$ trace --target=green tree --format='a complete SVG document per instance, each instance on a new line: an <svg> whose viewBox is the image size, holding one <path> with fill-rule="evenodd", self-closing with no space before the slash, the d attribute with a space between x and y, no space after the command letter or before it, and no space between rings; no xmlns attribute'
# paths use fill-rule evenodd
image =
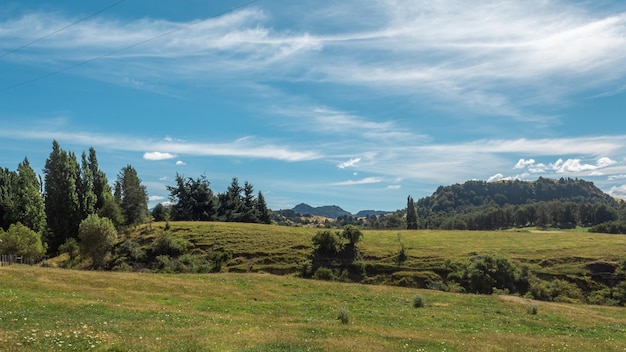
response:
<svg viewBox="0 0 626 352"><path fill-rule="evenodd" d="M235 222L242 221L243 217L244 206L241 194L243 190L239 184L237 177L233 178L226 192L218 195L219 203L219 208L218 210L219 218L224 221L230 221Z"/></svg>
<svg viewBox="0 0 626 352"><path fill-rule="evenodd" d="M312 239L313 246L315 254L319 256L332 257L338 254L341 249L343 248L343 244L339 236L329 230L324 230L318 232Z"/></svg>
<svg viewBox="0 0 626 352"><path fill-rule="evenodd" d="M143 223L147 218L149 214L147 204L148 198L146 189L141 183L136 171L131 165L128 165L121 170L118 176L115 187L115 198L120 207L125 220L125 225L135 225Z"/></svg>
<svg viewBox="0 0 626 352"><path fill-rule="evenodd" d="M418 222L416 209L415 204L412 197L408 195L407 202L407 229L417 229L418 227Z"/></svg>
<svg viewBox="0 0 626 352"><path fill-rule="evenodd" d="M80 175L78 185L78 194L81 212L81 219L87 218L87 216L96 212L96 204L98 199L94 190L94 175L85 152L83 152L81 158L81 164Z"/></svg>
<svg viewBox="0 0 626 352"><path fill-rule="evenodd" d="M41 182L31 167L26 157L23 162L18 165L17 173L18 177L15 204L16 220L20 222L29 228L40 234L46 229L46 217L44 200L41 193Z"/></svg>
<svg viewBox="0 0 626 352"><path fill-rule="evenodd" d="M95 149L92 146L89 150L88 163L91 174L93 178L93 191L97 199L95 205L96 212L105 206L106 201L112 194L112 189L108 182L107 176L99 167Z"/></svg>
<svg viewBox="0 0 626 352"><path fill-rule="evenodd" d="M271 223L271 213L267 206L265 199L262 193L259 190L257 197L256 206L259 216L259 221L260 223L269 224Z"/></svg>
<svg viewBox="0 0 626 352"><path fill-rule="evenodd" d="M65 242L68 238L76 238L78 233L78 227L80 223L80 204L78 194L77 185L78 175L77 170L79 170L78 164L73 153L68 153L61 148L58 142L54 139L53 144L53 149L46 162L44 170L45 176L45 206L48 226L50 230L48 241L49 248L52 252L56 252L59 246Z"/></svg>
<svg viewBox="0 0 626 352"><path fill-rule="evenodd" d="M249 223L255 223L259 222L260 215L257 206L257 200L254 194L254 189L252 184L247 181L245 181L243 190L244 194L243 199L243 216L242 221Z"/></svg>
<svg viewBox="0 0 626 352"><path fill-rule="evenodd" d="M18 222L18 223L10 225L8 231L0 230L0 254L7 254L32 258L41 258L45 253L45 249L40 235L26 226Z"/></svg>
<svg viewBox="0 0 626 352"><path fill-rule="evenodd" d="M217 219L217 199L210 187L210 183L204 175L197 179L187 178L177 174L176 179L176 186L166 186L170 194L170 199L173 203L171 213L174 220L211 221Z"/></svg>
<svg viewBox="0 0 626 352"><path fill-rule="evenodd" d="M17 172L12 171L7 168L0 168L0 229L8 229L11 224L16 222L15 219L15 195L17 188L17 183L18 177Z"/></svg>
<svg viewBox="0 0 626 352"><path fill-rule="evenodd" d="M153 209L151 213L152 216L154 220L155 221L159 222L164 221L168 221L170 217L170 208L165 206L161 203L158 203Z"/></svg>
<svg viewBox="0 0 626 352"><path fill-rule="evenodd" d="M96 214L92 214L80 223L79 230L80 248L81 256L92 258L93 267L99 269L103 266L106 256L112 248L117 238L117 232L114 225L110 219L100 217Z"/></svg>

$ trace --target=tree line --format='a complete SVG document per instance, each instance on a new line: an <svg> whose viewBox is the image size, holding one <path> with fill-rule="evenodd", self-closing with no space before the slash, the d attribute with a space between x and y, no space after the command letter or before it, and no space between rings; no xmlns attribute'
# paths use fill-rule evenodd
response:
<svg viewBox="0 0 626 352"><path fill-rule="evenodd" d="M263 223L267 224L271 223L271 212L268 208L262 192L255 194L253 185L247 181L240 187L238 178L234 177L224 193L215 194L210 187L210 183L204 174L196 179L177 174L175 180L176 185L166 187L170 194L171 205L169 207L160 203L154 208L152 215L156 221L172 220L177 221L221 221L232 222Z"/></svg>
<svg viewBox="0 0 626 352"><path fill-rule="evenodd" d="M0 254L23 255L42 258L46 253L55 255L62 251L72 252L81 246L81 251L94 259L94 264L101 259L103 245L106 250L111 250L119 230L144 223L153 217L157 220L168 220L229 221L271 223L271 215L262 193L254 194L253 185L246 181L242 188L235 177L226 192L215 195L209 186L209 182L204 175L196 179L176 175L176 186L167 186L172 202L171 206L158 205L150 214L148 207L148 195L146 189L133 166L127 165L120 170L114 183L110 184L106 174L100 169L95 149L91 147L78 158L74 152L64 150L55 139L43 170L43 178L33 170L27 157L20 163L15 171L0 167Z"/></svg>

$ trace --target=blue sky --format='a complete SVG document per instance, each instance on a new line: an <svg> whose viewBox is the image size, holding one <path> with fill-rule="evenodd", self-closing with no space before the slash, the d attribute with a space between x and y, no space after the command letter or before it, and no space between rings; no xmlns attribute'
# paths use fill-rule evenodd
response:
<svg viewBox="0 0 626 352"><path fill-rule="evenodd" d="M336 204L353 213L364 209L393 210L405 207L407 194L417 199L432 194L437 187L473 179L486 180L575 177L589 180L614 197L626 197L626 1L322 1L259 0L254 2L113 0L75 1L4 1L0 2L0 166L12 169L27 155L36 171L41 172L54 140L78 154L92 146L111 182L126 164L134 165L149 193L151 206L168 200L165 185L172 185L176 173L195 178L205 173L216 192L223 192L233 177L249 181L264 194L271 209L291 208L302 201L314 206Z"/></svg>

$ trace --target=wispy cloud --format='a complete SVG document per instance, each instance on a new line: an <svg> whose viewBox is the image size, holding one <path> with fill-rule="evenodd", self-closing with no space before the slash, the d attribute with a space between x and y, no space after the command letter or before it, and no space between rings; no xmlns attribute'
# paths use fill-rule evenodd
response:
<svg viewBox="0 0 626 352"><path fill-rule="evenodd" d="M318 159L322 157L317 151L298 151L286 146L278 146L268 142L258 141L253 138L246 138L228 143L212 143L184 142L172 140L161 140L145 139L121 135L106 135L87 132L68 132L45 130L4 129L0 131L0 136L13 139L56 140L88 146L101 147L117 150L140 152L147 150L161 150L161 152L144 153L144 158L151 160L159 160L170 159L179 155L210 156L224 156L248 158L273 159L293 162Z"/></svg>
<svg viewBox="0 0 626 352"><path fill-rule="evenodd" d="M567 100L572 94L592 90L602 83L605 88L626 75L626 13L605 13L582 9L574 3L555 1L453 1L425 2L385 0L379 2L327 4L311 10L318 14L313 24L334 23L338 29L332 33L310 30L327 26L304 25L286 31L274 26L273 18L262 10L262 4L205 21L179 22L151 19L124 21L102 18L85 21L11 57L15 60L61 67L115 52L80 72L105 81L118 76L120 84L130 84L139 89L154 89L154 82L170 82L177 80L223 83L235 75L243 81L261 81L269 77L276 81L338 83L396 95L406 95L449 102L470 111L512 117L521 120L549 118L532 113L530 106ZM63 15L39 12L27 14L18 19L0 22L0 48L8 49L73 21ZM348 17L354 24L349 31L341 24ZM352 122L337 116L344 126ZM289 5L281 15L291 15Z"/></svg>
<svg viewBox="0 0 626 352"><path fill-rule="evenodd" d="M341 182L333 183L334 186L347 186L358 185L371 184L383 182L383 178L379 177L368 177L358 180L349 180Z"/></svg>

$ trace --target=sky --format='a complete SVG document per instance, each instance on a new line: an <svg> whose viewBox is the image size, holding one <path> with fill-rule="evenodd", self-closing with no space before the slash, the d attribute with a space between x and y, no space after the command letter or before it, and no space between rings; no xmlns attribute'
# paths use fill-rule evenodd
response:
<svg viewBox="0 0 626 352"><path fill-rule="evenodd" d="M287 209L303 202L313 206L336 205L356 214L359 210L397 210L405 207L408 194L417 199L431 195L437 187L473 180L488 181L568 177L588 180L615 197L626 199L626 1L450 1L386 0L360 1L216 0L154 1L150 0L32 1L1 0L0 5L0 166L14 171L25 156L40 175L56 139L63 149L79 154L94 146L102 169L113 183L122 167L133 165L147 189L151 206L168 201L167 185L173 185L176 174L194 178L206 175L215 193L225 191L233 177L249 182L264 195L271 209Z"/></svg>

